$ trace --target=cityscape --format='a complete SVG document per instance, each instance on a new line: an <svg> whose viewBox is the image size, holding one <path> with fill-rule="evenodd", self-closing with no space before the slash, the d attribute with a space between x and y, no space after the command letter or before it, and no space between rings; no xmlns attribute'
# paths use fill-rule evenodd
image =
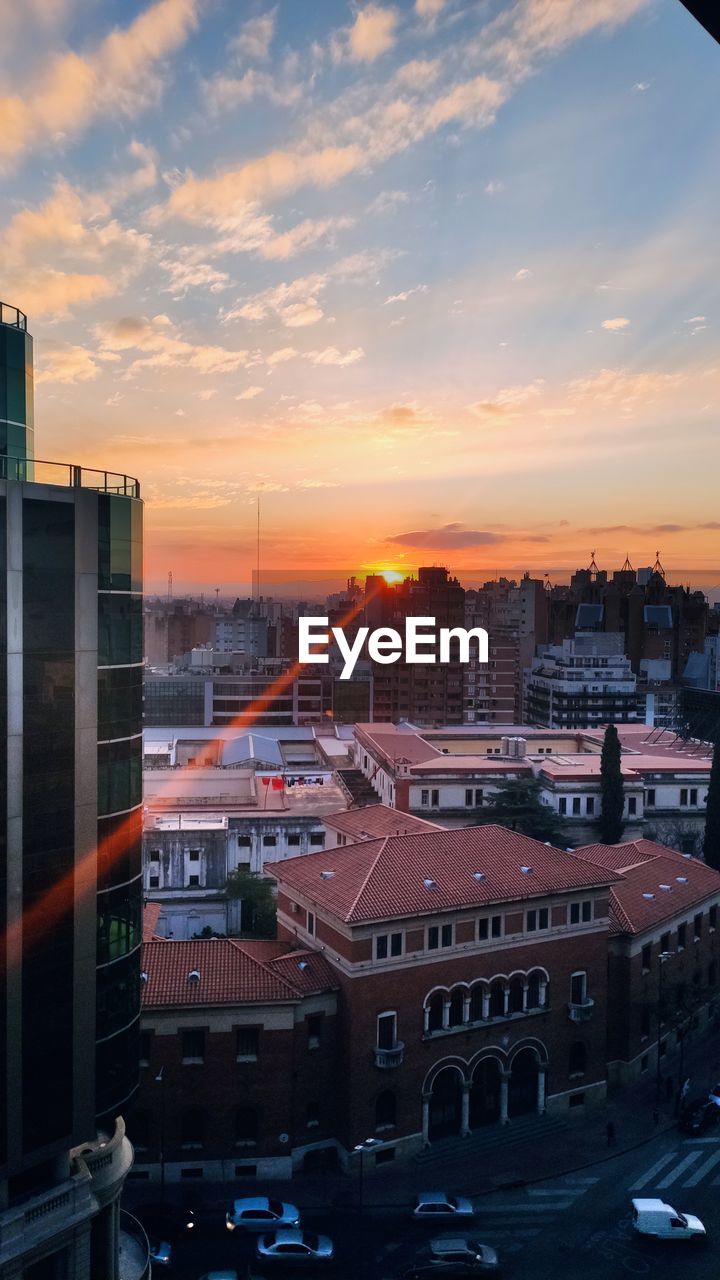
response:
<svg viewBox="0 0 720 1280"><path fill-rule="evenodd" d="M677 1276L683 1266L710 1280L720 1259L720 552L716 500L717 349L712 337L716 247L718 19L681 0L330 0L310 6L243 0L31 0L3 14L0 85L0 557L5 575L0 634L0 1280L263 1280L284 1275L400 1280L494 1274L516 1280Z"/></svg>

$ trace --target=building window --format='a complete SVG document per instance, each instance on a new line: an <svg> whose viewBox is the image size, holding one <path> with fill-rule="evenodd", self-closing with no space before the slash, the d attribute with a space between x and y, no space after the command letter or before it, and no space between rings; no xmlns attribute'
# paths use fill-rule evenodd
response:
<svg viewBox="0 0 720 1280"><path fill-rule="evenodd" d="M289 833L287 837L287 842L288 846L299 846L301 843L301 837L299 833Z"/></svg>
<svg viewBox="0 0 720 1280"><path fill-rule="evenodd" d="M661 952L667 952L670 948L670 934L671 933L667 932L661 935L660 944L660 948Z"/></svg>
<svg viewBox="0 0 720 1280"><path fill-rule="evenodd" d="M593 905L592 900L583 900L585 901L571 903L570 908L570 923L575 924L591 922L593 913Z"/></svg>
<svg viewBox="0 0 720 1280"><path fill-rule="evenodd" d="M526 1001L526 1007L529 1009L535 1009L541 1007L541 975L538 971L534 971L529 974Z"/></svg>
<svg viewBox="0 0 720 1280"><path fill-rule="evenodd" d="M683 950L686 945L686 924L683 923L678 926L677 935L677 944L678 950Z"/></svg>
<svg viewBox="0 0 720 1280"><path fill-rule="evenodd" d="M577 1076L584 1074L586 1070L587 1060L587 1053L586 1046L581 1042L575 1042L570 1049L568 1059L568 1073L570 1077Z"/></svg>
<svg viewBox="0 0 720 1280"><path fill-rule="evenodd" d="M238 835L237 839L237 843L239 847L251 847L252 843L252 837L244 835Z"/></svg>
<svg viewBox="0 0 720 1280"><path fill-rule="evenodd" d="M274 835L263 835L262 842L264 847L275 847L277 844L277 837Z"/></svg>
<svg viewBox="0 0 720 1280"><path fill-rule="evenodd" d="M200 849L190 849L188 856L190 862L200 862Z"/></svg>
<svg viewBox="0 0 720 1280"><path fill-rule="evenodd" d="M540 930L546 930L549 926L549 908L535 908L527 911L526 916L526 932L534 932Z"/></svg>
<svg viewBox="0 0 720 1280"><path fill-rule="evenodd" d="M430 1033L443 1029L444 996L442 992L438 991L431 996L427 1005L427 1028Z"/></svg>
<svg viewBox="0 0 720 1280"><path fill-rule="evenodd" d="M403 951L403 934L400 932L390 934L376 935L375 940L375 959L387 959L389 956L394 957L402 955Z"/></svg>
<svg viewBox="0 0 720 1280"><path fill-rule="evenodd" d="M654 807L656 803L656 792L655 788L649 788L645 793L645 807Z"/></svg>
<svg viewBox="0 0 720 1280"><path fill-rule="evenodd" d="M595 809L595 801L594 797L588 797L586 800L586 816L594 815Z"/></svg>
<svg viewBox="0 0 720 1280"><path fill-rule="evenodd" d="M431 807L439 807L439 789L431 789Z"/></svg>
<svg viewBox="0 0 720 1280"><path fill-rule="evenodd" d="M650 1033L650 1021L651 1021L649 1008L644 1007L641 1009L640 1022L640 1030L641 1038L647 1038Z"/></svg>
<svg viewBox="0 0 720 1280"><path fill-rule="evenodd" d="M243 1027L237 1029L236 1036L236 1056L238 1061L252 1061L257 1060L258 1055L259 1035L259 1027Z"/></svg>
<svg viewBox="0 0 720 1280"><path fill-rule="evenodd" d="M716 961L711 961L708 967L707 976L708 985L710 988L714 988L716 981Z"/></svg>
<svg viewBox="0 0 720 1280"><path fill-rule="evenodd" d="M567 797L560 797L558 807L560 815L567 815Z"/></svg>
<svg viewBox="0 0 720 1280"><path fill-rule="evenodd" d="M148 878L148 887L151 889L160 889L160 878L157 873L153 874L151 871Z"/></svg>
<svg viewBox="0 0 720 1280"><path fill-rule="evenodd" d="M258 1138L258 1118L256 1109L252 1107L241 1107L235 1112L235 1145L242 1145L253 1146L257 1144Z"/></svg>
<svg viewBox="0 0 720 1280"><path fill-rule="evenodd" d="M378 1095L375 1105L375 1128L379 1130L394 1127L396 1123L396 1096L392 1090L385 1090Z"/></svg>
<svg viewBox="0 0 720 1280"><path fill-rule="evenodd" d="M642 948L641 961L642 972L646 973L650 971L652 960L652 944L647 944Z"/></svg>
<svg viewBox="0 0 720 1280"><path fill-rule="evenodd" d="M688 802L688 788L680 788L680 800L679 802L681 806L687 806Z"/></svg>
<svg viewBox="0 0 720 1280"><path fill-rule="evenodd" d="M387 1050L394 1049L397 1045L397 1015L395 1011L383 1013L377 1016L376 1039L377 1048Z"/></svg>
<svg viewBox="0 0 720 1280"><path fill-rule="evenodd" d="M205 1029L187 1029L182 1031L182 1059L184 1063L203 1063L205 1055Z"/></svg>
<svg viewBox="0 0 720 1280"><path fill-rule="evenodd" d="M453 924L445 924L441 926L429 926L427 936L427 949L432 950L451 947L453 944Z"/></svg>
<svg viewBox="0 0 720 1280"><path fill-rule="evenodd" d="M708 916L709 928L712 932L716 929L717 919L717 906L713 904L709 909Z"/></svg>
<svg viewBox="0 0 720 1280"><path fill-rule="evenodd" d="M635 816L637 812L637 798L631 795L628 799L628 816Z"/></svg>
<svg viewBox="0 0 720 1280"><path fill-rule="evenodd" d="M307 1022L307 1037L308 1049L316 1049L320 1047L322 1035L323 1018L323 1014L313 1014L308 1017Z"/></svg>
<svg viewBox="0 0 720 1280"><path fill-rule="evenodd" d="M697 806L698 800L698 792L697 788L691 788L689 792L689 802L690 806Z"/></svg>
<svg viewBox="0 0 720 1280"><path fill-rule="evenodd" d="M203 1112L198 1108L189 1108L182 1113L180 1129L181 1133L181 1145L186 1148L191 1147L200 1147L204 1144L205 1132L205 1118Z"/></svg>
<svg viewBox="0 0 720 1280"><path fill-rule="evenodd" d="M141 1066L145 1066L149 1065L151 1057L152 1041L153 1032L145 1030L140 1031L140 1050L139 1057Z"/></svg>
<svg viewBox="0 0 720 1280"><path fill-rule="evenodd" d="M581 811L581 797L574 797L572 800L572 811L573 815L579 815Z"/></svg>
<svg viewBox="0 0 720 1280"><path fill-rule="evenodd" d="M504 983L500 980L496 980L491 984L490 991L490 1017L505 1017L505 988Z"/></svg>
<svg viewBox="0 0 720 1280"><path fill-rule="evenodd" d="M312 831L310 834L310 844L313 846L324 846L325 842L325 833L321 831Z"/></svg>
<svg viewBox="0 0 720 1280"><path fill-rule="evenodd" d="M306 921L306 931L313 936L315 936L316 930L316 921L315 914L308 910Z"/></svg>
<svg viewBox="0 0 720 1280"><path fill-rule="evenodd" d="M187 880L187 887L200 887L200 876L196 874L189 874Z"/></svg>
<svg viewBox="0 0 720 1280"><path fill-rule="evenodd" d="M465 803L466 807L473 807L473 789L465 789Z"/></svg>
<svg viewBox="0 0 720 1280"><path fill-rule="evenodd" d="M491 938L498 938L502 936L502 927L503 917L500 915L495 915L491 917Z"/></svg>
<svg viewBox="0 0 720 1280"><path fill-rule="evenodd" d="M570 999L572 1004L578 1005L582 1005L586 1003L587 995L587 974L582 971L571 974L571 986Z"/></svg>
<svg viewBox="0 0 720 1280"><path fill-rule="evenodd" d="M702 935L703 913L697 913L694 918L694 941L698 941L701 939Z"/></svg>
<svg viewBox="0 0 720 1280"><path fill-rule="evenodd" d="M425 789L421 789L421 806L425 807L429 807L429 790Z"/></svg>

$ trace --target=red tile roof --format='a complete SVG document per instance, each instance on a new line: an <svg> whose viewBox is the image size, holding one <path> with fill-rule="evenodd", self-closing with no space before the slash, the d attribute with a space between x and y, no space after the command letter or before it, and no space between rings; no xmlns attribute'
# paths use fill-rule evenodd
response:
<svg viewBox="0 0 720 1280"><path fill-rule="evenodd" d="M620 877L612 887L610 905L611 933L637 935L653 929L665 922L688 915L695 908L714 896L720 901L720 874L698 859L690 857L649 840L642 839L613 846L595 844L578 849L576 855L588 858L593 863L608 866L620 873Z"/></svg>
<svg viewBox="0 0 720 1280"><path fill-rule="evenodd" d="M437 830L436 824L381 804L372 804L362 808L352 809L323 816L322 822L334 830L358 840L389 835L403 834L424 830Z"/></svg>
<svg viewBox="0 0 720 1280"><path fill-rule="evenodd" d="M349 924L420 915L609 885L617 878L612 872L568 853L497 825L391 836L284 861L266 868L286 893L294 891ZM528 874L521 871L523 866L532 868Z"/></svg>
<svg viewBox="0 0 720 1280"><path fill-rule="evenodd" d="M336 980L325 958L317 952L290 951L284 942L227 939L155 940L143 944L143 970L148 977L143 981L142 1002L144 1008L163 1006L197 1006L298 1001L304 995L336 986ZM190 977L193 972L199 973L199 979Z"/></svg>
<svg viewBox="0 0 720 1280"><path fill-rule="evenodd" d="M147 902L144 907L143 914L143 941L151 941L156 934L158 920L162 909L161 904L157 903Z"/></svg>

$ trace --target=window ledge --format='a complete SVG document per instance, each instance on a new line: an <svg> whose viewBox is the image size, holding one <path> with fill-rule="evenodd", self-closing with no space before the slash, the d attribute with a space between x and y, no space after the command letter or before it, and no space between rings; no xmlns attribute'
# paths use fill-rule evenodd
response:
<svg viewBox="0 0 720 1280"><path fill-rule="evenodd" d="M460 1033L476 1030L488 1029L497 1024L520 1020L550 1012L550 1005L509 1014L496 1016L478 1021L463 1023L450 1027L423 1032L422 1039L429 1040Z"/></svg>
<svg viewBox="0 0 720 1280"><path fill-rule="evenodd" d="M258 1055L237 1055L236 1060L238 1063L249 1062L256 1062L258 1059Z"/></svg>
<svg viewBox="0 0 720 1280"><path fill-rule="evenodd" d="M185 1057L181 1060L183 1065L204 1065L204 1058L198 1057Z"/></svg>

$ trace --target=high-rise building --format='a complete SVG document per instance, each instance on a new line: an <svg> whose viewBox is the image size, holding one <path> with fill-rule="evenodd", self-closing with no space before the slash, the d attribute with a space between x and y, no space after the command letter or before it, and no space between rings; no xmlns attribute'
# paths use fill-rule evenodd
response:
<svg viewBox="0 0 720 1280"><path fill-rule="evenodd" d="M562 646L542 646L531 668L525 672L524 697L524 718L527 723L555 728L583 729L609 723L628 723L638 719L636 678L623 651L623 636L618 633L580 633L572 640L565 640Z"/></svg>
<svg viewBox="0 0 720 1280"><path fill-rule="evenodd" d="M116 1280L122 1223L118 1199L133 1157L120 1115L137 1087L141 933L142 511L137 482L125 476L34 460L32 342L23 313L0 304L0 556L6 584L0 596L0 1250L0 1276L20 1280ZM145 1275L147 1242L128 1223L125 1254L132 1277Z"/></svg>

